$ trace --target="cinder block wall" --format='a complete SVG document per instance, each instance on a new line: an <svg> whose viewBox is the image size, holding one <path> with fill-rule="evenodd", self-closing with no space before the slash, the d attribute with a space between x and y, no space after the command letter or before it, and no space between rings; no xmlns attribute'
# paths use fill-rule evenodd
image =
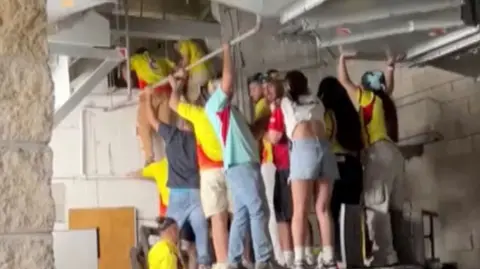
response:
<svg viewBox="0 0 480 269"><path fill-rule="evenodd" d="M472 269L478 268L480 261L480 198L478 194L480 190L480 168L478 164L480 159L480 83L476 83L473 79L433 68L428 67L416 69L398 68L395 75L396 83L394 95L398 109L400 124L400 132L402 137L429 130L436 131L444 135L444 141L426 145L424 155L407 161L408 188L414 209L429 209L440 214L437 237L437 249L443 260L459 261L459 268ZM349 64L352 75L357 81L364 70L384 68L382 63L356 61Z"/></svg>

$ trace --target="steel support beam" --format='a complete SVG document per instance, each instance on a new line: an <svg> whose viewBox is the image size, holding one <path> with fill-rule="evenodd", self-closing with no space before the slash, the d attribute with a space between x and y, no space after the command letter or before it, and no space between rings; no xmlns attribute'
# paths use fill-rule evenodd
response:
<svg viewBox="0 0 480 269"><path fill-rule="evenodd" d="M73 93L68 100L55 111L54 120L54 128L66 118L80 103L85 97L91 93L95 86L111 72L121 61L109 60L104 60L78 87Z"/></svg>
<svg viewBox="0 0 480 269"><path fill-rule="evenodd" d="M411 15L417 13L428 13L462 6L462 0L437 0L435 1L426 2L420 1L397 1L394 3L388 2L388 4L371 7L371 6L364 10L354 10L340 14L337 12L329 12L330 8L322 12L313 18L307 16L305 19L306 22L304 28L305 31L311 31L316 29L333 27L341 25L366 23L371 21L391 19L401 16Z"/></svg>
<svg viewBox="0 0 480 269"><path fill-rule="evenodd" d="M465 48L472 46L480 42L480 33L478 33L468 37L435 50L431 52L427 53L420 57L419 57L414 61L413 66L424 64L429 62L454 53Z"/></svg>
<svg viewBox="0 0 480 269"><path fill-rule="evenodd" d="M168 39L172 40L187 39L221 38L221 29L219 24L192 20L167 20L148 18L144 18L129 16L129 29L130 37L153 39ZM116 24L118 22L112 17L110 20L110 27L114 36L121 36L125 35L125 23L120 20L118 28Z"/></svg>
<svg viewBox="0 0 480 269"><path fill-rule="evenodd" d="M474 34L479 33L479 27L467 27L462 29L455 31L429 41L418 45L413 47L407 51L406 56L406 60L409 61L416 57L447 45L467 37Z"/></svg>
<svg viewBox="0 0 480 269"><path fill-rule="evenodd" d="M125 59L123 51L123 48L111 49L97 48L85 46L64 43L52 42L49 41L48 44L50 53L60 55L67 55L76 58L102 59L114 61L121 61Z"/></svg>

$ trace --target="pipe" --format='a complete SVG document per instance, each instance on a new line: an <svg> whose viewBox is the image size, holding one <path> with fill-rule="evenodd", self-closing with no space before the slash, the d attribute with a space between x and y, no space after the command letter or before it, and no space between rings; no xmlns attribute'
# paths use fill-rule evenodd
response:
<svg viewBox="0 0 480 269"><path fill-rule="evenodd" d="M458 30L437 38L416 46L412 48L407 51L406 60L409 61L416 57L434 50L447 45L453 42L455 42L461 39L477 33L479 32L479 26L475 27L469 27Z"/></svg>
<svg viewBox="0 0 480 269"><path fill-rule="evenodd" d="M129 13L128 15L129 9L128 4L128 0L124 0L124 12L125 28L125 32L126 58L126 66L127 70L130 70L130 38L129 33L130 35L129 26ZM128 100L131 100L132 96L132 85L131 76L127 74L126 83L127 81L128 96Z"/></svg>
<svg viewBox="0 0 480 269"><path fill-rule="evenodd" d="M442 57L448 55L453 54L463 49L471 46L477 44L480 40L480 33L478 33L448 45L433 51L425 54L415 60L413 64L409 67L417 66L421 64L424 64Z"/></svg>
<svg viewBox="0 0 480 269"><path fill-rule="evenodd" d="M331 40L320 43L321 48L336 46L355 43L363 41L376 39L383 38L388 36L392 36L411 33L417 31L425 31L430 30L436 28L446 28L459 26L463 23L457 20L444 22L440 21L418 22L411 20L402 26L389 28L390 29L377 30L345 37L331 39Z"/></svg>
<svg viewBox="0 0 480 269"><path fill-rule="evenodd" d="M256 22L254 27L248 31L230 41L229 44L231 46L235 45L248 38L256 34L261 29L262 23L262 19L260 15L256 15ZM195 67L215 57L223 52L223 48L221 47L216 50L208 54L196 62L191 64L185 68L186 71L190 70ZM135 104L132 100L127 100L127 101L110 107L105 109L106 112L112 111L126 107L131 106ZM155 88L167 83L168 83L168 78L165 78L149 86Z"/></svg>
<svg viewBox="0 0 480 269"><path fill-rule="evenodd" d="M326 0L305 0L302 2L298 2L300 1L295 2L290 8L284 11L280 19L280 24L284 24L288 22L297 18L303 14L326 2Z"/></svg>

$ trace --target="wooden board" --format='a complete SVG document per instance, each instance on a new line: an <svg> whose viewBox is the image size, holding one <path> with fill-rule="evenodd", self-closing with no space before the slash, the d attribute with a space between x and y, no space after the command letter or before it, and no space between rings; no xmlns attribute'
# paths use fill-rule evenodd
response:
<svg viewBox="0 0 480 269"><path fill-rule="evenodd" d="M99 208L69 209L69 229L82 229L93 228L98 230L98 269L130 269L130 259L129 257L130 249L136 245L136 219L135 208L131 207L123 208Z"/></svg>

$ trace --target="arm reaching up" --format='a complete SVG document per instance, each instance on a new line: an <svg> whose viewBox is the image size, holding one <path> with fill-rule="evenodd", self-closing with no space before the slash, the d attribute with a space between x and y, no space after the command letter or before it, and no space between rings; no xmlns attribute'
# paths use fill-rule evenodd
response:
<svg viewBox="0 0 480 269"><path fill-rule="evenodd" d="M230 45L227 43L222 45L223 49L223 62L222 77L222 81L221 83L222 89L226 95L230 98L232 97L233 93L233 77L232 62L230 50Z"/></svg>
<svg viewBox="0 0 480 269"><path fill-rule="evenodd" d="M396 57L387 52L387 69L385 73L385 79L386 87L385 91L388 95L392 95L393 94L394 86L394 79L395 65L397 60L402 60L400 59L404 57L400 55Z"/></svg>
<svg viewBox="0 0 480 269"><path fill-rule="evenodd" d="M348 55L341 51L341 53L338 64L338 71L337 69L338 76L338 80L347 91L350 98L355 104L356 102L356 92L358 88L351 80L348 73L345 62L347 57L351 56L352 55Z"/></svg>

